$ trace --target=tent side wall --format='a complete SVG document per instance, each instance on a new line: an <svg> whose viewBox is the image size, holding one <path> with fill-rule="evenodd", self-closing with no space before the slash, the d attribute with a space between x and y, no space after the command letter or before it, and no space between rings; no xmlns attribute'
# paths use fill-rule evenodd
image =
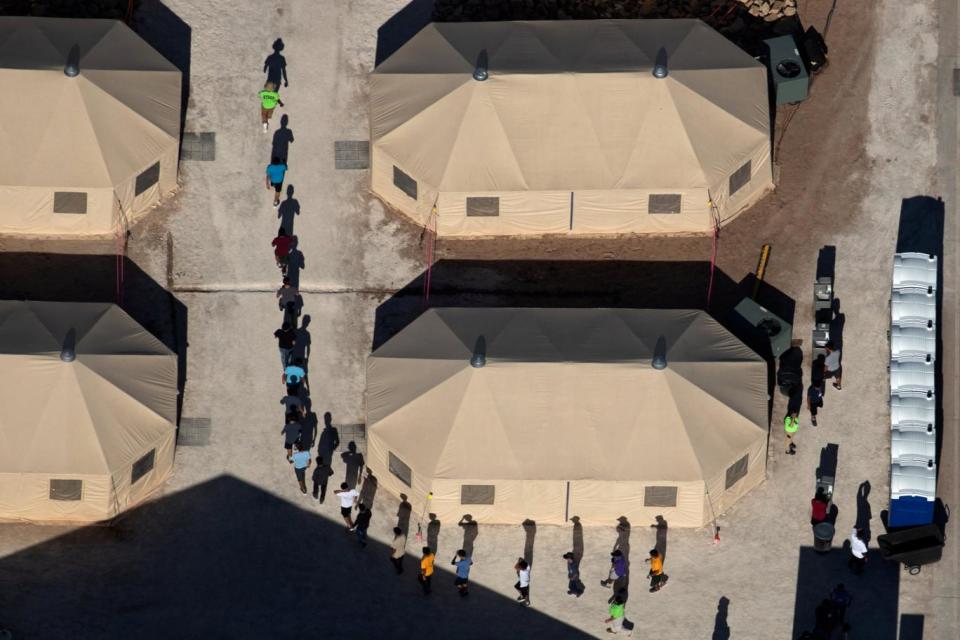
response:
<svg viewBox="0 0 960 640"><path fill-rule="evenodd" d="M675 481L617 482L595 481L586 480L571 482L570 516L578 516L583 524L600 525L609 525L621 516L626 516L633 524L653 522L656 515L663 515L671 526L686 527L698 527L704 525L704 484L700 481L679 482ZM671 487L676 487L675 506L647 506L647 487L661 489ZM665 505L670 503L660 502Z"/></svg>
<svg viewBox="0 0 960 640"><path fill-rule="evenodd" d="M0 520L45 523L96 522L111 517L112 494L110 477L105 475L50 474L42 473L1 473L0 478ZM82 480L82 492L79 500L50 500L51 480Z"/></svg>
<svg viewBox="0 0 960 640"><path fill-rule="evenodd" d="M101 235L113 233L118 212L113 190L108 188L88 189L73 187L30 187L0 186L0 233L22 235L72 235L76 236ZM87 213L54 213L55 196L56 192L67 193L84 193L86 198L85 207Z"/></svg>
<svg viewBox="0 0 960 640"><path fill-rule="evenodd" d="M769 142L765 142L756 148L748 158L744 158L742 166L749 160L750 164L750 174L749 181L732 195L730 193L731 180L729 175L712 189L710 194L720 213L721 221L727 221L735 217L758 201L775 187L773 180L770 146Z"/></svg>
<svg viewBox="0 0 960 640"><path fill-rule="evenodd" d="M747 472L729 488L726 488L728 472L724 471L713 478L707 483L708 494L704 500L703 517L703 524L712 522L715 518L726 512L739 500L764 481L767 455L766 446L766 436L757 441L750 449L744 452L742 457L732 461L732 467L743 457L747 457Z"/></svg>
<svg viewBox="0 0 960 640"><path fill-rule="evenodd" d="M159 163L159 173L158 180L137 194L137 180L139 175L150 170L154 163L149 164L139 172L120 184L116 188L117 198L122 205L123 211L127 218L127 223L131 224L147 213L177 188L177 175L179 142L175 139L171 139L155 162Z"/></svg>
<svg viewBox="0 0 960 640"><path fill-rule="evenodd" d="M368 425L367 434L367 449L365 453L365 463L368 469L378 481L378 487L383 489L398 497L401 493L407 495L410 502L417 510L422 510L427 494L433 490L432 479L415 468L411 468L411 474L412 486L407 485L396 475L389 471L388 460L391 449L387 443Z"/></svg>
<svg viewBox="0 0 960 640"><path fill-rule="evenodd" d="M417 224L426 225L429 221L432 208L438 194L435 188L421 181L418 177L408 173L377 145L374 140L371 151L371 190L391 207L396 209L413 219ZM416 192L416 199L395 184L395 167L414 181Z"/></svg>
<svg viewBox="0 0 960 640"><path fill-rule="evenodd" d="M133 466L133 462L116 471L113 475L113 497L111 506L112 512L110 516L115 516L140 502L159 487L172 475L173 469L176 431L171 427L170 431L161 439L152 446L144 447L143 451L144 455L153 449L155 453L153 468L131 485Z"/></svg>

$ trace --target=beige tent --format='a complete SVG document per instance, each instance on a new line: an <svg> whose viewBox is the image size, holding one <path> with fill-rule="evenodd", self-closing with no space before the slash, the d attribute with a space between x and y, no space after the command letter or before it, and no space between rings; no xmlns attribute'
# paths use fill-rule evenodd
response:
<svg viewBox="0 0 960 640"><path fill-rule="evenodd" d="M608 524L623 515L635 523L647 523L660 513L674 526L701 526L720 514L764 478L767 429L767 366L763 360L703 312L682 310L564 309L431 309L368 357L366 407L368 433L367 463L381 485L396 494L406 493L419 511L431 491L429 510L448 523L468 513L481 522L518 523L527 518L557 524L578 515L583 523ZM657 352L664 354L666 367L658 370L650 363ZM483 367L471 362L480 353Z"/></svg>
<svg viewBox="0 0 960 640"><path fill-rule="evenodd" d="M46 522L88 522L108 519L135 504L161 485L173 470L177 389L177 356L115 305L104 303L77 303L0 301L0 518Z"/></svg>
<svg viewBox="0 0 960 640"><path fill-rule="evenodd" d="M119 21L16 17L0 17L0 82L6 89L0 108L0 193L0 233L35 235L86 235L114 233L120 223L131 223L176 187L181 101L181 72ZM69 77L64 70L73 46L78 46L78 75Z"/></svg>
<svg viewBox="0 0 960 640"><path fill-rule="evenodd" d="M715 217L725 222L772 188L767 77L765 67L699 20L598 20L594 21L439 23L428 25L371 73L372 188L384 201L442 235L650 233L712 231ZM660 80L651 73L662 49L669 75ZM488 78L478 82L472 74L485 56Z"/></svg>

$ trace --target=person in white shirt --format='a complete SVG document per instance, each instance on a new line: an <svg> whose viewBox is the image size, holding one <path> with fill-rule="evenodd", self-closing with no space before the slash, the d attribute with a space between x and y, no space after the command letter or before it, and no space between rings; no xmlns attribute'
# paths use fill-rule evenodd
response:
<svg viewBox="0 0 960 640"><path fill-rule="evenodd" d="M351 516L353 508L357 501L359 494L356 489L349 489L349 485L345 482L340 484L340 489L334 491L340 501L341 507L340 512L349 530L354 529L354 523Z"/></svg>
<svg viewBox="0 0 960 640"><path fill-rule="evenodd" d="M853 527L850 537L850 543L851 557L848 564L853 573L858 575L862 573L867 559L868 549L866 544L863 539L865 533L856 527Z"/></svg>
<svg viewBox="0 0 960 640"><path fill-rule="evenodd" d="M530 566L523 558L519 558L514 568L519 579L513 587L521 594L517 597L517 601L521 602L526 606L530 606L529 588L530 580Z"/></svg>

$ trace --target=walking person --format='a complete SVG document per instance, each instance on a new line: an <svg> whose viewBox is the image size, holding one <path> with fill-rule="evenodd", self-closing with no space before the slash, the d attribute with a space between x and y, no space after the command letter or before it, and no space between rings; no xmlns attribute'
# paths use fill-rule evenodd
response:
<svg viewBox="0 0 960 640"><path fill-rule="evenodd" d="M284 104L280 99L277 86L272 80L265 83L264 89L259 92L258 96L261 102L261 119L263 131L266 133L269 128L269 122L277 105L284 108Z"/></svg>
<svg viewBox="0 0 960 640"><path fill-rule="evenodd" d="M524 604L524 606L530 606L529 588L530 582L530 565L523 558L519 558L514 567L518 579L513 587L518 591L519 595L516 599Z"/></svg>
<svg viewBox="0 0 960 640"><path fill-rule="evenodd" d="M301 384L306 382L303 358L295 358L292 363L285 367L282 380L286 386L288 395L299 395L299 391ZM305 385L305 386L309 393L309 386Z"/></svg>
<svg viewBox="0 0 960 640"><path fill-rule="evenodd" d="M359 496L357 489L350 489L348 484L344 482L340 484L340 489L334 491L334 494L338 496L341 506L340 513L349 530L353 530L354 522L352 519L352 510Z"/></svg>
<svg viewBox="0 0 960 640"><path fill-rule="evenodd" d="M648 575L650 579L650 587L649 591L653 593L660 590L667 582L669 578L663 571L663 559L657 549L653 549L649 551L649 557L646 561L650 564L650 569Z"/></svg>
<svg viewBox="0 0 960 640"><path fill-rule="evenodd" d="M468 596L468 584L470 568L472 564L472 559L468 557L464 549L459 549L450 563L455 567L456 579L455 577L455 584L461 597Z"/></svg>
<svg viewBox="0 0 960 640"><path fill-rule="evenodd" d="M828 500L824 491L823 487L817 487L815 495L811 502L811 526L815 526L820 523L826 520L828 513Z"/></svg>
<svg viewBox="0 0 960 640"><path fill-rule="evenodd" d="M284 322L279 329L274 332L274 336L278 341L278 349L280 356L282 371L290 364L290 357L295 344L296 332L291 326L289 322Z"/></svg>
<svg viewBox="0 0 960 640"><path fill-rule="evenodd" d="M289 260L289 256L292 246L296 239L296 236L289 236L284 228L280 226L277 236L271 241L271 245L274 249L275 259L277 265L281 270L283 276L286 276ZM281 302L281 308L286 306Z"/></svg>
<svg viewBox="0 0 960 640"><path fill-rule="evenodd" d="M295 451L292 456L292 462L294 466L295 473L301 493L306 494L307 492L305 478L306 470L310 465L310 452L299 442L294 444Z"/></svg>
<svg viewBox="0 0 960 640"><path fill-rule="evenodd" d="M859 575L863 572L867 559L868 549L866 544L863 539L864 533L860 528L854 527L849 538L851 555L847 565L855 575Z"/></svg>
<svg viewBox="0 0 960 640"><path fill-rule="evenodd" d="M832 341L827 343L826 348L826 356L824 362L825 378L834 378L832 385L838 391L842 391L842 366L841 362L842 354L840 349L836 347Z"/></svg>
<svg viewBox="0 0 960 640"><path fill-rule="evenodd" d="M422 547L422 556L420 566L420 571L418 575L418 580L421 584L424 596L431 594L431 582L434 571L434 562L435 558L434 554L429 546Z"/></svg>
<svg viewBox="0 0 960 640"><path fill-rule="evenodd" d="M391 542L390 559L398 575L403 574L403 561L407 539L406 535L400 527L393 527L393 538Z"/></svg>
<svg viewBox="0 0 960 640"><path fill-rule="evenodd" d="M296 305L297 299L299 292L297 287L292 286L291 282L289 277L283 276L281 287L277 290L276 294L279 310L286 311L289 304Z"/></svg>
<svg viewBox="0 0 960 640"><path fill-rule="evenodd" d="M790 413L788 412L784 419L785 440L786 444L785 452L789 455L795 455L796 451L796 446L794 439L799 427L798 413Z"/></svg>
<svg viewBox="0 0 960 640"><path fill-rule="evenodd" d="M611 552L610 557L611 564L608 575L608 578L600 582L601 586L605 587L609 587L615 582L625 577L627 573L627 566L626 559L620 549L616 549Z"/></svg>
<svg viewBox="0 0 960 640"><path fill-rule="evenodd" d="M273 206L278 208L280 201L280 195L283 187L283 183L287 167L286 163L282 161L278 158L274 157L266 168L265 177L265 181L267 189L273 188L275 192Z"/></svg>
<svg viewBox="0 0 960 640"><path fill-rule="evenodd" d="M367 533L372 515L371 511L362 501L358 506L358 512L356 520L354 524L354 529L361 547L367 547Z"/></svg>
<svg viewBox="0 0 960 640"><path fill-rule="evenodd" d="M807 390L807 407L811 416L811 425L815 427L818 425L817 419L818 409L823 407L823 384L822 379L819 385L813 382L810 385Z"/></svg>
<svg viewBox="0 0 960 640"><path fill-rule="evenodd" d="M580 583L579 566L574 552L567 552L562 556L566 562L568 582L568 595L573 595L578 598L582 596L585 590L581 581Z"/></svg>
<svg viewBox="0 0 960 640"><path fill-rule="evenodd" d="M300 443L302 434L302 425L299 420L299 416L295 413L287 413L285 417L285 423L280 432L284 437L284 447L286 451L286 458L291 464L293 461L293 446Z"/></svg>
<svg viewBox="0 0 960 640"><path fill-rule="evenodd" d="M313 484L312 489L312 497L319 500L320 505L324 503L329 478L335 473L330 464L325 462L323 457L318 456L312 477Z"/></svg>
<svg viewBox="0 0 960 640"><path fill-rule="evenodd" d="M852 603L853 597L845 588L844 584L839 583L830 594L830 600L836 612L837 624L842 627L845 621L845 617L847 609Z"/></svg>
<svg viewBox="0 0 960 640"><path fill-rule="evenodd" d="M608 610L609 616L604 622L610 625L606 629L607 633L619 634L623 627L625 616L625 602L621 596L618 595L613 598Z"/></svg>

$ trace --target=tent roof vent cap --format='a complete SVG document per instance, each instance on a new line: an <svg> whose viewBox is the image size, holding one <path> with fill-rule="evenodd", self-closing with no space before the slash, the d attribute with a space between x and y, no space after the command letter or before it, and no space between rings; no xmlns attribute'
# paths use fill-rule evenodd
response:
<svg viewBox="0 0 960 640"><path fill-rule="evenodd" d="M484 81L488 79L488 56L485 49L480 51L473 74L473 78L478 81Z"/></svg>
<svg viewBox="0 0 960 640"><path fill-rule="evenodd" d="M657 341L654 351L653 358L651 362L652 367L657 370L662 370L667 368L666 349L666 341L664 336L660 336Z"/></svg>
<svg viewBox="0 0 960 640"><path fill-rule="evenodd" d="M80 71L79 62L80 54L79 45L75 44L70 49L64 68L64 74L68 77L75 77L79 75Z"/></svg>
<svg viewBox="0 0 960 640"><path fill-rule="evenodd" d="M67 332L60 354L61 361L66 362L73 362L76 357L76 330L72 328Z"/></svg>
<svg viewBox="0 0 960 640"><path fill-rule="evenodd" d="M477 338L470 364L474 368L481 368L485 366L486 362L486 346L485 339L482 335Z"/></svg>
<svg viewBox="0 0 960 640"><path fill-rule="evenodd" d="M667 54L665 48L661 47L658 51L652 73L656 78L661 79L668 77Z"/></svg>

